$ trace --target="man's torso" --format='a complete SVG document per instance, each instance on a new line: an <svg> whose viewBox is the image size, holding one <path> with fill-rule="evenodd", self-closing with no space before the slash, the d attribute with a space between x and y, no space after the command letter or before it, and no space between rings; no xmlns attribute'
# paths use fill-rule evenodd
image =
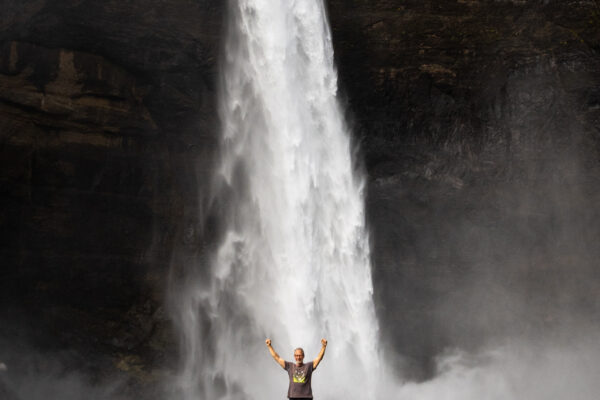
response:
<svg viewBox="0 0 600 400"><path fill-rule="evenodd" d="M290 380L288 392L288 398L292 399L301 398L312 398L311 379L313 370L313 366L312 362L302 364L300 367L293 363L285 361L285 368L288 373L289 379Z"/></svg>

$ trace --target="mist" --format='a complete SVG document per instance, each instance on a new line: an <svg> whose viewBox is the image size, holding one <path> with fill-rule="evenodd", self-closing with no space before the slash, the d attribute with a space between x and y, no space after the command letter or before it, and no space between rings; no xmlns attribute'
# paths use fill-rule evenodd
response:
<svg viewBox="0 0 600 400"><path fill-rule="evenodd" d="M37 349L33 346L21 340L14 340L10 341L2 340L0 344L0 367L0 390L0 397L4 400L79 400L84 398L92 400L123 400L132 398L126 387L126 375L120 376L97 371L103 366L98 364L98 360L85 361L82 356L71 351L52 351Z"/></svg>
<svg viewBox="0 0 600 400"><path fill-rule="evenodd" d="M600 348L595 336L582 338L579 334L567 341L561 342L516 342L470 355L457 351L440 356L437 363L437 373L434 379L418 384L409 383L399 388L399 399L461 399L465 400L486 399L529 399L533 400L566 399L587 400L596 398L600 385L597 378L600 373L600 368L597 361L600 356Z"/></svg>

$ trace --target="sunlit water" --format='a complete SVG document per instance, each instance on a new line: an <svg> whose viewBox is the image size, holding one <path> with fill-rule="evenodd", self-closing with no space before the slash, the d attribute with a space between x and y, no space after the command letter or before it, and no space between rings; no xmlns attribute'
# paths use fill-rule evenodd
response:
<svg viewBox="0 0 600 400"><path fill-rule="evenodd" d="M374 312L368 238L365 228L362 176L354 172L350 139L337 100L337 83L330 32L321 0L231 0L222 73L220 105L223 128L220 161L209 198L222 209L222 240L198 268L207 274L191 274L186 286L176 286L174 319L181 337L183 364L173 398L189 400L247 399L254 400L285 398L288 376L271 358L263 341L269 336L280 355L291 362L294 347L304 347L308 363L317 356L322 336L330 340L327 352L313 379L313 391L317 399L483 400L526 399L593 399L600 390L597 340L582 346L581 341L570 341L560 346L511 343L473 355L455 352L439 360L436 379L419 384L402 382L401 373L387 369L378 344L378 325Z"/></svg>
<svg viewBox="0 0 600 400"><path fill-rule="evenodd" d="M216 399L220 398L271 399L285 397L288 376L271 358L264 343L266 337L272 338L274 347L284 359L293 360L293 348L305 347L307 362L317 357L322 336L330 341L324 360L313 377L313 390L320 399L375 399L375 376L380 375L377 346L378 328L374 312L368 238L365 229L362 177L353 172L352 148L337 98L337 80L328 24L323 3L318 0L242 0L231 2L220 105L223 125L222 159L215 185L216 192L231 188L226 234L211 264L211 282L202 282L186 293L182 302L186 363L180 383L185 399Z"/></svg>

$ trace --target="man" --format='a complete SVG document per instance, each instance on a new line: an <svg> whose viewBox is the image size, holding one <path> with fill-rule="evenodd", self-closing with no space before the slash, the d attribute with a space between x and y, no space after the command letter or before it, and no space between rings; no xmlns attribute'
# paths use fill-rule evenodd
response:
<svg viewBox="0 0 600 400"><path fill-rule="evenodd" d="M271 339L266 339L266 344L271 355L280 366L288 371L289 379L288 399L312 399L311 378L313 370L317 368L324 355L327 344L327 340L322 338L321 342L322 346L317 358L307 364L303 363L304 357L304 351L301 347L294 350L294 355L295 363L284 361L275 351L271 345Z"/></svg>

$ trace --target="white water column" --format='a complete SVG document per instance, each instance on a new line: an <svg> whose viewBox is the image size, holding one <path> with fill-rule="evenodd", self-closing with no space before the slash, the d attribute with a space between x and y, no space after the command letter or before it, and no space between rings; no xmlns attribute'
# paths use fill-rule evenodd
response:
<svg viewBox="0 0 600 400"><path fill-rule="evenodd" d="M284 359L292 361L294 347L304 347L308 363L317 357L322 336L330 340L325 357L313 376L313 392L318 399L374 399L379 368L377 323L374 311L368 237L365 228L363 177L353 171L351 140L337 100L337 76L334 68L332 43L324 5L321 0L231 0L220 103L223 126L222 158L215 181L215 201L223 201L223 193L228 192L226 234L210 265L210 280L195 283L181 295L181 326L186 360L180 383L184 399L284 399L287 391L287 374L272 359L264 343L265 338L271 337L274 347Z"/></svg>

